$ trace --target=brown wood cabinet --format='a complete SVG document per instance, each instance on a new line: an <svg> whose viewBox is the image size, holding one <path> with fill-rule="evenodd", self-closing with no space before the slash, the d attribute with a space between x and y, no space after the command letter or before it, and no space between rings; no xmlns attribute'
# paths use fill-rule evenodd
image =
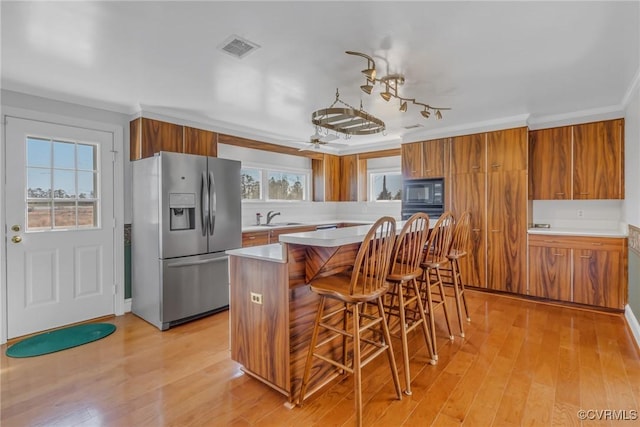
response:
<svg viewBox="0 0 640 427"><path fill-rule="evenodd" d="M445 162L448 138L404 144L401 147L401 168L404 179L412 179L438 177L444 177L446 173L445 168Z"/></svg>
<svg viewBox="0 0 640 427"><path fill-rule="evenodd" d="M627 287L627 238L584 237L549 235L529 235L529 294L535 296L556 300L590 305L600 307L623 310L626 303Z"/></svg>
<svg viewBox="0 0 640 427"><path fill-rule="evenodd" d="M485 172L486 154L486 133L477 134L453 137L451 140L451 174L480 173Z"/></svg>
<svg viewBox="0 0 640 427"><path fill-rule="evenodd" d="M451 175L451 210L457 219L465 211L470 211L471 215L470 253L461 260L460 266L463 280L465 284L478 287L486 287L486 203L486 173L462 173Z"/></svg>
<svg viewBox="0 0 640 427"><path fill-rule="evenodd" d="M358 184L360 175L359 170L360 164L358 161L358 154L341 156L340 157L341 166L340 164L340 201L359 201L359 184Z"/></svg>
<svg viewBox="0 0 640 427"><path fill-rule="evenodd" d="M190 127L184 127L184 152L186 153L202 155L213 157L217 157L217 133Z"/></svg>
<svg viewBox="0 0 640 427"><path fill-rule="evenodd" d="M339 156L328 154L324 154L322 159L313 159L312 164L313 186L314 190L313 195L313 201L352 201L365 200L366 198L362 191L366 192L366 160L360 161L358 154L352 155Z"/></svg>
<svg viewBox="0 0 640 427"><path fill-rule="evenodd" d="M527 286L526 264L527 236L527 171L511 171L507 172L491 172L487 174L487 288L521 294L526 294Z"/></svg>
<svg viewBox="0 0 640 427"><path fill-rule="evenodd" d="M527 170L528 166L528 130L525 126L520 128L506 129L487 133L487 172L497 172Z"/></svg>
<svg viewBox="0 0 640 427"><path fill-rule="evenodd" d="M577 125L573 125L573 150L574 154L573 181L573 199L624 199L624 194L623 179L624 181L623 152L624 148L623 135L624 124L623 119Z"/></svg>
<svg viewBox="0 0 640 427"><path fill-rule="evenodd" d="M136 160L152 156L156 153L162 151L176 152L217 157L217 134L214 132L141 117L130 122L130 160Z"/></svg>
<svg viewBox="0 0 640 427"><path fill-rule="evenodd" d="M528 207L527 202L527 128L518 128L451 138L451 185L447 187L451 202L451 210L456 217L467 210L471 212L471 252L463 261L461 266L463 278L467 284L507 292L525 294L527 285L526 266L526 242Z"/></svg>
<svg viewBox="0 0 640 427"><path fill-rule="evenodd" d="M529 198L536 200L572 199L572 128L568 126L548 129L530 131L529 143L530 157L530 168L529 179L530 189Z"/></svg>
<svg viewBox="0 0 640 427"><path fill-rule="evenodd" d="M183 152L183 126L142 117L130 122L130 161L153 156L158 151Z"/></svg>
<svg viewBox="0 0 640 427"><path fill-rule="evenodd" d="M574 199L624 199L624 119L604 121L531 131L529 144L530 158L530 198L534 200Z"/></svg>

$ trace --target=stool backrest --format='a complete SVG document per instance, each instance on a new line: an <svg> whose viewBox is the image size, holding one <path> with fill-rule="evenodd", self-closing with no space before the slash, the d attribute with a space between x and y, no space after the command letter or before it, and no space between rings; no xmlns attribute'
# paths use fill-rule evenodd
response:
<svg viewBox="0 0 640 427"><path fill-rule="evenodd" d="M423 252L429 233L429 216L424 213L420 212L411 216L406 222L396 239L392 253L390 271L391 274L404 275L415 272L419 267L423 257Z"/></svg>
<svg viewBox="0 0 640 427"><path fill-rule="evenodd" d="M451 245L450 253L458 253L467 252L469 249L470 234L471 224L470 226L471 218L471 214L469 211L465 211L459 217L456 222Z"/></svg>
<svg viewBox="0 0 640 427"><path fill-rule="evenodd" d="M435 262L441 260L446 260L446 256L449 254L455 222L454 216L450 211L446 211L441 216L430 233L425 256L425 261L430 262Z"/></svg>
<svg viewBox="0 0 640 427"><path fill-rule="evenodd" d="M376 291L386 286L386 278L388 273L391 254L396 234L396 224L394 218L386 216L377 220L366 235L361 245L357 254L351 278L350 290L350 294L368 294Z"/></svg>

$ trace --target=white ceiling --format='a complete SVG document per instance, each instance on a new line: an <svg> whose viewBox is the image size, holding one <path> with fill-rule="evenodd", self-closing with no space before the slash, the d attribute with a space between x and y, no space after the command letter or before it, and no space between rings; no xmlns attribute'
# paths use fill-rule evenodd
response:
<svg viewBox="0 0 640 427"><path fill-rule="evenodd" d="M143 111L205 124L215 129L230 129L284 144L308 139L314 130L310 120L312 111L331 105L338 87L341 100L357 107L362 100L364 109L387 122L386 135L352 137L350 145L397 143L400 139L415 140L418 135L467 129L482 124L568 115L587 110L614 110L621 105L639 70L639 2L305 2L53 2L1 2L2 46L2 88L132 114ZM358 88L366 81L359 71L367 67L365 59L345 54L346 50L360 51L376 58L379 77L387 72L405 74L406 80L399 93L432 105L451 107L442 120L423 119L417 106L409 106L407 113L398 112L398 100L387 103L380 98L380 85L368 96ZM262 46L242 59L236 59L218 49L230 35L238 35ZM417 124L423 127L409 130L403 128Z"/></svg>

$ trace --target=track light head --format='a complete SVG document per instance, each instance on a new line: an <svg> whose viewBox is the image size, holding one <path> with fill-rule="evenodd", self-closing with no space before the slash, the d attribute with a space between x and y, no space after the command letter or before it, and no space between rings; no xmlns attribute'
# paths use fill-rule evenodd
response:
<svg viewBox="0 0 640 427"><path fill-rule="evenodd" d="M360 86L360 87L362 91L368 94L372 94L371 93L373 89L373 85L367 84Z"/></svg>
<svg viewBox="0 0 640 427"><path fill-rule="evenodd" d="M406 112L407 110L407 103L406 101L402 101L399 109L402 112Z"/></svg>
<svg viewBox="0 0 640 427"><path fill-rule="evenodd" d="M391 93L387 90L384 92L383 92L380 94L383 99L388 102L389 101L391 97Z"/></svg>
<svg viewBox="0 0 640 427"><path fill-rule="evenodd" d="M421 115L425 118L429 118L430 114L430 112L426 109L422 111L421 110Z"/></svg>

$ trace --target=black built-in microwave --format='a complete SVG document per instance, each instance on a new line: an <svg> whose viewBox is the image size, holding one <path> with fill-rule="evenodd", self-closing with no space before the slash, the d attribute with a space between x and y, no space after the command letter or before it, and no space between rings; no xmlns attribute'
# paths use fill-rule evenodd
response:
<svg viewBox="0 0 640 427"><path fill-rule="evenodd" d="M422 212L427 213L430 217L435 218L439 217L444 211L444 178L430 178L428 179L421 179L405 180L403 183L401 215L403 220L407 219L416 212Z"/></svg>

